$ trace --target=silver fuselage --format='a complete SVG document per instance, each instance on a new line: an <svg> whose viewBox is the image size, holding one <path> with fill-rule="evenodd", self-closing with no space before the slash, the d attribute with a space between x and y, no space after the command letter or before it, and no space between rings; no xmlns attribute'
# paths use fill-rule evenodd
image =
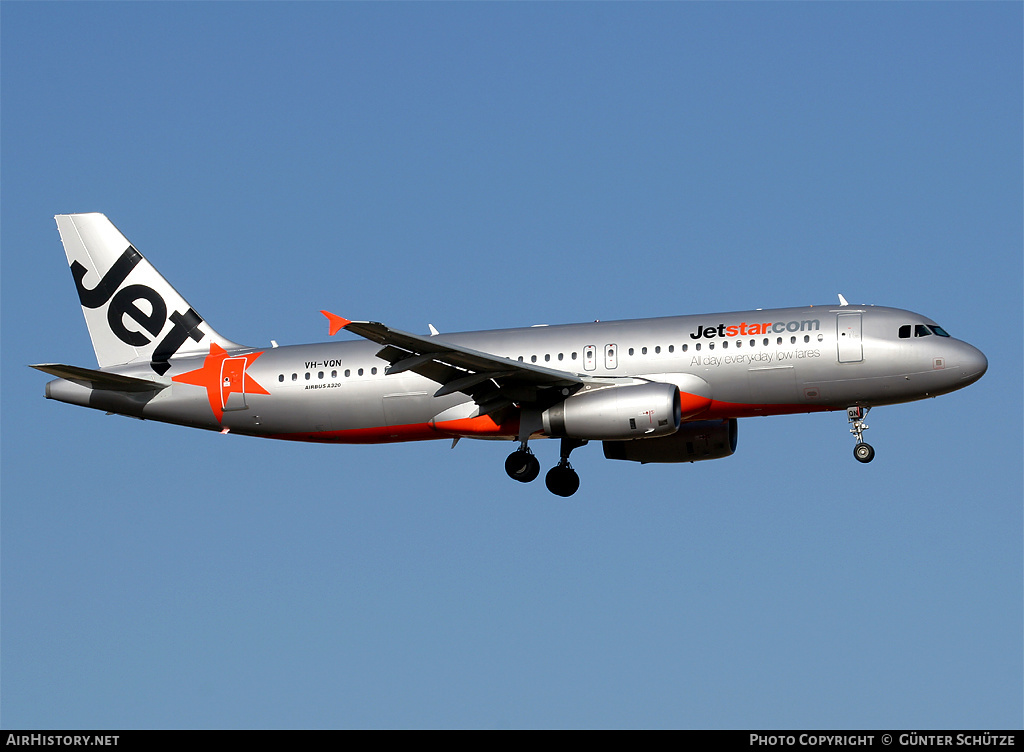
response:
<svg viewBox="0 0 1024 752"><path fill-rule="evenodd" d="M854 405L869 407L917 400L954 391L975 382L988 368L984 354L966 342L936 333L934 321L910 311L883 307L815 306L443 334L437 340L520 362L585 376L591 380L630 378L678 384L682 394L702 392L711 402L698 413L684 416L686 421L846 409ZM54 399L136 417L208 429L275 438L346 443L373 443L455 437L516 439L518 420L480 426L472 399L461 391L434 397L439 384L413 372L386 374L389 363L377 357L381 345L360 340L234 351L220 362L211 363L211 356L171 358L168 387L154 393L99 390L62 378L47 384L47 396ZM103 369L130 376L153 378L148 362ZM240 361L234 390L218 391L216 381L231 369L231 360ZM183 383L176 376L210 373Z"/></svg>

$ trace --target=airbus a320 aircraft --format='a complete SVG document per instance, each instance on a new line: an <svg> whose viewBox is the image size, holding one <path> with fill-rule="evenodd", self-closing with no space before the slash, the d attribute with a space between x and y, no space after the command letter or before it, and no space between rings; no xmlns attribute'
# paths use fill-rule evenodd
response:
<svg viewBox="0 0 1024 752"><path fill-rule="evenodd" d="M938 396L970 385L986 373L987 359L976 347L951 337L931 319L906 310L848 305L819 306L444 334L414 335L376 322L352 321L325 311L331 336L343 329L367 340L262 348L239 345L218 334L101 213L58 215L56 219L97 358L99 370L55 363L32 366L58 378L46 384L46 397L117 414L219 431L286 440L337 443L380 443L432 439L501 439L519 442L504 464L509 477L525 483L537 478L541 466L529 447L531 438L561 438L559 462L545 476L549 491L571 497L581 482L569 462L570 452L594 439L602 441L606 458L642 462L689 462L727 457L736 449L738 417L846 410L856 441L854 456L861 462L871 462L875 451L862 440L869 408Z"/></svg>

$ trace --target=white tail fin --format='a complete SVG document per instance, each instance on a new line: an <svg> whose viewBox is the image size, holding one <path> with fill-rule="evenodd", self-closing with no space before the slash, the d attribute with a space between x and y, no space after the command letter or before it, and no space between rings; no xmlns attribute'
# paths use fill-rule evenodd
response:
<svg viewBox="0 0 1024 752"><path fill-rule="evenodd" d="M147 360L155 372L162 375L169 369L169 359L176 355L208 354L212 342L228 350L241 347L216 333L159 273L127 240L102 213L84 214L59 215L55 218L71 269L99 366L103 368Z"/></svg>

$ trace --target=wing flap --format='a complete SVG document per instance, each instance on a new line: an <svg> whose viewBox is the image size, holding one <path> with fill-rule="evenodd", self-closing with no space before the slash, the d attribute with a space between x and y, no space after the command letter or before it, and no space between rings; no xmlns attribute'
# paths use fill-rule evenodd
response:
<svg viewBox="0 0 1024 752"><path fill-rule="evenodd" d="M433 395L435 397L445 396L452 393L462 391L491 380L503 379L513 375L513 371L504 371L500 372L489 372L473 373L446 383L439 388Z"/></svg>

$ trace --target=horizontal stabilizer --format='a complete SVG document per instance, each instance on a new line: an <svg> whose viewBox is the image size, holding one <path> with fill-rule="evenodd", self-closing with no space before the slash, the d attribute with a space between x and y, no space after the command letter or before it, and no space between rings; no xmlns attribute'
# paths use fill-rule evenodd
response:
<svg viewBox="0 0 1024 752"><path fill-rule="evenodd" d="M63 364L36 364L31 367L51 375L87 386L95 390L104 390L126 392L137 392L161 390L170 385L170 380L166 382L139 378Z"/></svg>

